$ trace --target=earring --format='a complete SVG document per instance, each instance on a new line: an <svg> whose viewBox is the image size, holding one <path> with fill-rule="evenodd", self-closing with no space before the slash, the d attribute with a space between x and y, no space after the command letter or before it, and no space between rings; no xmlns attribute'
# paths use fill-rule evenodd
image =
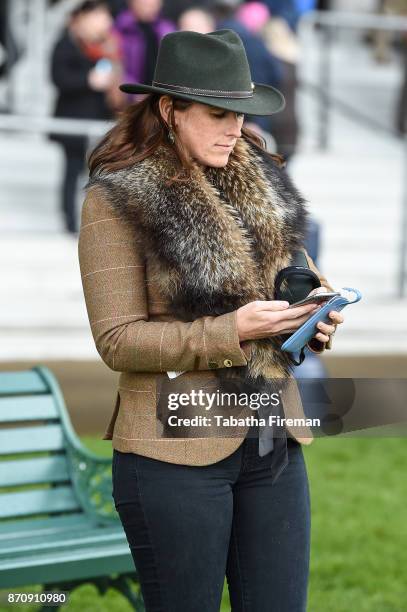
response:
<svg viewBox="0 0 407 612"><path fill-rule="evenodd" d="M168 130L168 139L172 145L173 144L175 143L175 136L171 126L170 126Z"/></svg>

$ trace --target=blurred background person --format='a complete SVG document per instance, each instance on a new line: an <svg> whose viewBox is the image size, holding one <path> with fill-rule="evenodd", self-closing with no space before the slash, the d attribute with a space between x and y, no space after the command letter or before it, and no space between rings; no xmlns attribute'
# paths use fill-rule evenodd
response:
<svg viewBox="0 0 407 612"><path fill-rule="evenodd" d="M253 80L255 82L273 86L279 89L283 78L281 62L270 53L261 37L256 33L251 31L238 19L237 12L242 3L241 0L212 0L209 6L215 17L217 29L230 29L235 31L239 35L243 42L246 52ZM272 132L270 118L253 116L251 119L251 123L257 124L261 129L267 132Z"/></svg>
<svg viewBox="0 0 407 612"><path fill-rule="evenodd" d="M204 34L214 31L216 28L216 23L214 18L210 11L204 8L198 6L194 6L181 13L178 19L178 30L193 31Z"/></svg>
<svg viewBox="0 0 407 612"><path fill-rule="evenodd" d="M391 47L395 37L394 33L387 30L376 30L374 36L374 55L377 62L382 63L388 63L392 60ZM377 12L386 15L392 15L407 16L407 0L379 0L377 10Z"/></svg>
<svg viewBox="0 0 407 612"><path fill-rule="evenodd" d="M128 8L117 16L115 23L115 29L120 34L123 53L124 77L124 82L150 83L153 79L154 70L159 44L163 36L176 29L174 23L161 16L162 0L127 0Z"/></svg>
<svg viewBox="0 0 407 612"><path fill-rule="evenodd" d="M106 0L113 18L116 18L119 13L127 9L127 4L126 0Z"/></svg>
<svg viewBox="0 0 407 612"><path fill-rule="evenodd" d="M401 135L407 135L407 31L402 36L401 45L402 65L403 67L402 82L396 110L396 130Z"/></svg>
<svg viewBox="0 0 407 612"><path fill-rule="evenodd" d="M9 18L9 6L7 2L0 2L0 78L5 80L10 77L11 68L12 68L19 58L20 52L10 27ZM0 106L3 112L9 110L6 99L1 96L0 99Z"/></svg>
<svg viewBox="0 0 407 612"><path fill-rule="evenodd" d="M377 62L382 63L389 63L392 59L392 50L395 40L399 41L398 47L401 57L402 69L401 86L397 101L394 124L397 132L402 135L407 133L407 32L402 32L398 36L393 32L386 30L377 30L374 34L374 56ZM379 0L378 11L385 15L394 15L403 17L407 17L407 0Z"/></svg>
<svg viewBox="0 0 407 612"><path fill-rule="evenodd" d="M299 22L302 16L310 10L326 10L329 8L330 0L323 0L318 3L317 0L263 0L269 9L273 17L278 17L285 20L293 32L297 32Z"/></svg>
<svg viewBox="0 0 407 612"><path fill-rule="evenodd" d="M281 78L279 88L285 97L286 103L284 110L279 113L279 117L271 118L271 130L277 145L278 152L284 156L287 163L295 152L298 140L298 123L296 109L297 68L300 52L299 42L295 33L284 18L271 16L268 7L262 2L249 2L240 6L237 12L237 18L252 32L261 36L271 54L280 61L281 69Z"/></svg>
<svg viewBox="0 0 407 612"><path fill-rule="evenodd" d="M330 7L331 1L332 0L317 0L316 5L316 10L321 11L326 11L330 10L331 6Z"/></svg>
<svg viewBox="0 0 407 612"><path fill-rule="evenodd" d="M107 6L103 0L88 0L83 2L71 13L67 26L52 52L51 69L52 79L58 91L54 116L67 118L107 120L113 117L114 111L119 109L123 99L118 87L121 77L120 50L119 41L112 29L113 21ZM50 138L62 144L65 156L65 170L62 188L62 208L66 230L70 233L78 233L78 224L76 205L76 190L79 177L84 169L84 163L87 145L87 137L78 135L51 134Z"/></svg>
<svg viewBox="0 0 407 612"><path fill-rule="evenodd" d="M266 4L270 12L273 17L279 17L285 20L293 31L296 31L299 19L301 15L300 9L298 5L299 0L264 0L264 4Z"/></svg>
<svg viewBox="0 0 407 612"><path fill-rule="evenodd" d="M210 0L163 0L162 15L177 24L182 13L191 8L207 8L208 2Z"/></svg>

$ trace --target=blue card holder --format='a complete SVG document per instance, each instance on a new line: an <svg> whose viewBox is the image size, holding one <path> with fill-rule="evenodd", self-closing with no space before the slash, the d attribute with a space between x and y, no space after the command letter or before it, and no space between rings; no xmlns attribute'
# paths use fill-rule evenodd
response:
<svg viewBox="0 0 407 612"><path fill-rule="evenodd" d="M317 323L321 321L327 323L331 323L331 319L329 317L329 312L333 310L340 311L346 306L357 302L361 300L361 293L356 289L344 287L342 291L348 291L354 294L354 299L349 299L343 295L337 296L334 297L322 306L320 310L313 315L295 332L285 341L281 347L282 350L288 352L293 352L300 351L318 331L316 327Z"/></svg>

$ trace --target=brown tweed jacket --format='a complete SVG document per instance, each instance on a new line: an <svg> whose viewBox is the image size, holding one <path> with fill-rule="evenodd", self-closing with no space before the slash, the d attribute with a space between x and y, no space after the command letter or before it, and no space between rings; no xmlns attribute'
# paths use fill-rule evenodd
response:
<svg viewBox="0 0 407 612"><path fill-rule="evenodd" d="M236 310L221 315L199 317L189 322L177 320L171 312L168 301L158 281L156 263L143 249L135 236L134 229L115 210L102 190L97 187L90 187L83 206L78 248L82 283L91 330L99 354L110 369L121 372L114 411L103 438L112 441L113 447L123 452L132 452L169 462L190 465L208 465L219 461L234 452L243 441L247 428L238 436L196 438L164 439L157 435L156 386L158 377L166 377L166 371L184 371L191 384L202 385L214 378L213 369L247 365L251 349L248 343L239 343L236 321ZM291 386L284 403L285 416L303 416L302 407L296 387ZM313 440L309 428L289 428L289 433L301 443L308 444ZM310 267L320 276L322 286L332 289L307 255Z"/></svg>

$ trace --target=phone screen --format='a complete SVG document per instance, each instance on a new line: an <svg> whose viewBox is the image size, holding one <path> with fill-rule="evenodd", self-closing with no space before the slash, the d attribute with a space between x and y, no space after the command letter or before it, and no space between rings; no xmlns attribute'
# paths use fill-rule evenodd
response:
<svg viewBox="0 0 407 612"><path fill-rule="evenodd" d="M306 297L302 300L297 302L290 305L289 308L293 308L299 306L306 305L311 303L322 304L328 301L334 297L341 295L337 292L323 292Z"/></svg>

